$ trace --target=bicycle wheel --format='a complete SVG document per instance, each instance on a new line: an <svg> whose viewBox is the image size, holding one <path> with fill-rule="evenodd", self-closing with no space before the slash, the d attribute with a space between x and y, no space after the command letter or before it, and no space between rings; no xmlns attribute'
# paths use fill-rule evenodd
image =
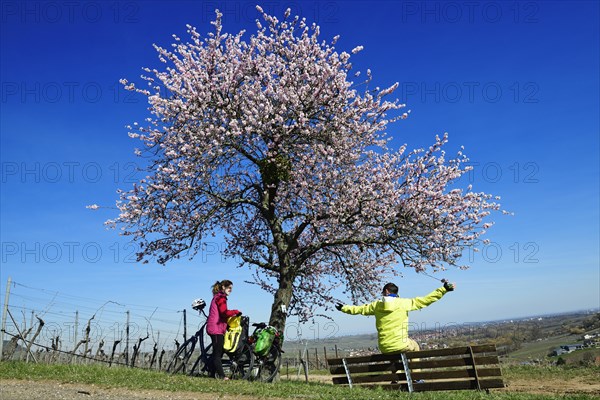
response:
<svg viewBox="0 0 600 400"><path fill-rule="evenodd" d="M232 379L247 379L250 377L254 364L254 354L250 346L246 343L244 343L241 348L235 354L228 354L229 360L223 362L223 365L226 376L228 376Z"/></svg>
<svg viewBox="0 0 600 400"><path fill-rule="evenodd" d="M270 350L268 354L259 358L255 362L255 372L253 378L253 380L264 382L272 382L275 378L280 369L281 361L281 352L277 345L273 345Z"/></svg>
<svg viewBox="0 0 600 400"><path fill-rule="evenodd" d="M189 371L189 375L194 376L214 376L214 369L212 363L212 344L209 344L196 360Z"/></svg>
<svg viewBox="0 0 600 400"><path fill-rule="evenodd" d="M185 373L189 370L188 365L191 357L195 349L197 341L197 338L194 336L183 343L177 350L167 368L167 372L172 374L179 373Z"/></svg>

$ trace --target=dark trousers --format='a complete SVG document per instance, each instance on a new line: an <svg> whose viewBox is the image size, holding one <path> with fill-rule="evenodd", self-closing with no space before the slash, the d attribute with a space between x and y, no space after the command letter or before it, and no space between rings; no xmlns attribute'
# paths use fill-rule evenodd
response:
<svg viewBox="0 0 600 400"><path fill-rule="evenodd" d="M212 343L213 352L212 353L212 357L213 365L215 373L215 378L221 379L225 376L223 369L222 363L223 351L224 339L224 335L210 335Z"/></svg>

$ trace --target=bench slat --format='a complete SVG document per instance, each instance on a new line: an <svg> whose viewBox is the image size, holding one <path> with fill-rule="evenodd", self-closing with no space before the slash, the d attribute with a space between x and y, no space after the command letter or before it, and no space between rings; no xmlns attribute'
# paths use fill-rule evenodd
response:
<svg viewBox="0 0 600 400"><path fill-rule="evenodd" d="M403 365L400 361L396 363L362 364L363 365L352 365L348 367L351 374L352 373L367 373L372 372L395 371L403 369ZM330 373L333 375L345 374L345 370L344 367L330 367Z"/></svg>
<svg viewBox="0 0 600 400"><path fill-rule="evenodd" d="M415 392L450 390L473 390L477 389L477 384L475 380L466 380L462 381L438 382L413 383L413 388ZM502 379L492 379L490 380L481 380L480 385L481 389L503 388L504 384ZM407 384L393 384L391 385L362 385L359 387L370 388L382 388L388 390L406 390Z"/></svg>
<svg viewBox="0 0 600 400"><path fill-rule="evenodd" d="M393 360L400 361L401 363L401 358L400 354L395 355L383 354L375 354L366 356L349 357L345 358L347 365L368 363L375 362L383 362ZM342 361L344 358L332 358L327 360L328 365L342 365Z"/></svg>
<svg viewBox="0 0 600 400"><path fill-rule="evenodd" d="M469 378L475 378L475 373L474 369L470 368L468 369L434 371L420 371L414 372L413 370L412 376L414 380L426 380L446 379ZM477 368L477 373L480 378L501 377L502 375L500 368Z"/></svg>
<svg viewBox="0 0 600 400"><path fill-rule="evenodd" d="M447 367L472 366L472 360L469 358L455 358L453 359L440 359L438 360L434 359L414 361L410 362L409 365L410 369L440 368ZM475 357L475 362L477 366L490 365L499 365L499 358L495 355L493 356L483 356Z"/></svg>
<svg viewBox="0 0 600 400"><path fill-rule="evenodd" d="M411 377L415 380L425 380L456 379L475 378L475 373L473 369L461 369L459 370L453 370L417 372L412 372ZM351 376L353 384L370 383L380 382L387 383L394 381L402 382L407 380L405 373L390 373L384 374L358 375ZM480 378L500 377L502 376L500 368L478 368L477 373ZM349 384L346 376L332 377L333 384Z"/></svg>
<svg viewBox="0 0 600 400"><path fill-rule="evenodd" d="M413 389L417 391L452 390L474 390L478 389L477 383L474 379L469 381L438 382L415 384ZM479 383L480 389L503 388L504 384L502 379L493 379L491 380L481 380Z"/></svg>
<svg viewBox="0 0 600 400"><path fill-rule="evenodd" d="M364 383L384 382L401 381L406 379L404 374L398 374L389 373L385 374L369 375L364 375L352 376L352 382L357 384ZM340 376L338 377L333 377L331 381L335 384L348 384L347 376Z"/></svg>
<svg viewBox="0 0 600 400"><path fill-rule="evenodd" d="M465 347L460 347L440 349L424 350L413 352L406 352L406 357L410 359L417 358L438 357L442 357L456 355L470 355L469 346L463 346ZM471 346L473 353L477 354L482 353L496 353L496 349L495 345L474 345L476 346Z"/></svg>

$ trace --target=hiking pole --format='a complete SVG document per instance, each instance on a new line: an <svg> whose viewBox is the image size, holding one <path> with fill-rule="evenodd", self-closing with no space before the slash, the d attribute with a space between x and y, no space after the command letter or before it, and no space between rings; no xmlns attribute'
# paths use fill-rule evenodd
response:
<svg viewBox="0 0 600 400"><path fill-rule="evenodd" d="M444 279L438 279L438 278L427 273L423 271L420 271L416 273L422 274L433 279L437 281L439 281L443 283L447 282L447 280L443 278Z"/></svg>
<svg viewBox="0 0 600 400"><path fill-rule="evenodd" d="M445 278L439 279L423 271L419 271L421 272L416 272L422 274L435 280L443 283L447 290L452 291L450 290L454 290L454 285L453 285L446 279ZM448 287L445 286L448 285Z"/></svg>

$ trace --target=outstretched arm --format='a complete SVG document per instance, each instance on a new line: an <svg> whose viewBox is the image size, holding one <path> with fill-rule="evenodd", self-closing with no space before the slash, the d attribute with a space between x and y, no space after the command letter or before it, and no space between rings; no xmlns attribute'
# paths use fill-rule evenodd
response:
<svg viewBox="0 0 600 400"><path fill-rule="evenodd" d="M367 304L359 306L349 305L343 305L339 302L336 306L336 309L345 313L353 315L359 314L364 315L374 315L375 307L377 301Z"/></svg>
<svg viewBox="0 0 600 400"><path fill-rule="evenodd" d="M455 289L455 285L445 281L443 286L435 290L426 296L420 297L416 297L411 300L410 311L417 310L425 307L435 302L443 297L446 293Z"/></svg>

